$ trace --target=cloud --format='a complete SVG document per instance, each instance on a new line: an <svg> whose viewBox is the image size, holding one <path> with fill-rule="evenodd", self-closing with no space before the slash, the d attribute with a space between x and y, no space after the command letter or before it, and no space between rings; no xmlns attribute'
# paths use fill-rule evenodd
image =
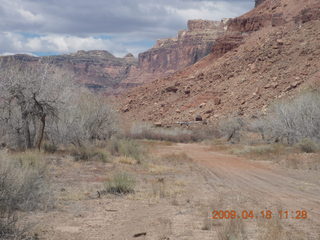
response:
<svg viewBox="0 0 320 240"><path fill-rule="evenodd" d="M226 17L234 17L243 13L253 7L254 0L126 0L76 0L0 0L0 30L1 40L0 53L2 52L37 51L46 52L50 51L62 53L79 50L102 49L108 50L116 54L122 54L128 51L140 51L150 47L149 42L161 38L174 36L178 30L186 27L187 20L198 18L216 20Z"/></svg>

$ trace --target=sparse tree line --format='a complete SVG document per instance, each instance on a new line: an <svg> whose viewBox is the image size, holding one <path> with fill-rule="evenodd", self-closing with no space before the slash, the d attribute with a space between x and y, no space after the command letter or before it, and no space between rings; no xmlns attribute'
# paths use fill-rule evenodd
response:
<svg viewBox="0 0 320 240"><path fill-rule="evenodd" d="M85 142L97 139L106 139L116 132L116 122L115 115L109 105L103 97L92 93L88 90L74 83L70 73L54 67L47 63L39 62L33 65L17 64L11 65L3 63L0 67L0 144L14 148L21 149L40 148L44 139L54 144L73 144L81 147Z"/></svg>
<svg viewBox="0 0 320 240"><path fill-rule="evenodd" d="M219 127L221 133L230 141L238 142L240 139L240 133L242 130L247 131L260 132L262 140L270 143L275 142L279 142L291 145L295 144L307 139L316 142L320 142L320 91L314 88L313 90L307 91L293 98L279 101L270 106L268 113L254 120L246 120L238 118L231 118L221 123Z"/></svg>

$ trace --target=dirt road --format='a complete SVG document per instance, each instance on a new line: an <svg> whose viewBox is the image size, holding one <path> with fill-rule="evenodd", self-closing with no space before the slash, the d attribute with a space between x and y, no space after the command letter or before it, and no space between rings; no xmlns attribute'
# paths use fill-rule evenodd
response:
<svg viewBox="0 0 320 240"><path fill-rule="evenodd" d="M295 216L297 210L306 210L308 214L308 220L291 220L290 225L294 226L304 231L315 232L315 229L320 229L320 178L319 173L315 173L311 171L291 171L268 164L250 160L227 154L210 151L209 147L199 144L179 144L164 148L161 151L168 152L183 152L192 158L196 164L204 167L204 173L209 184L216 186L220 184L231 192L244 194L250 198L256 200L259 206L263 209L284 209L289 211L291 218ZM320 233L316 231L316 233L310 235L310 238L320 239ZM257 206L252 206L251 210L257 208Z"/></svg>
<svg viewBox="0 0 320 240"><path fill-rule="evenodd" d="M57 198L56 208L47 212L40 212L30 215L25 221L38 223L34 230L39 239L67 240L125 240L129 239L148 240L195 240L230 239L218 237L220 233L226 231L224 236L229 236L231 230L225 227L230 221L209 219L213 210L234 210L238 212L253 210L257 215L262 211L271 210L275 217L269 220L251 219L244 220L245 234L238 238L233 239L258 240L320 240L320 178L319 171L299 170L289 170L267 162L254 161L225 153L212 151L208 146L201 144L176 144L168 145L156 143L151 148L150 155L143 164L123 164L116 162L103 163L95 161L75 162L72 158L55 156L57 162L52 164L53 184ZM106 195L98 197L96 193L104 187L104 183L117 171L124 171L134 176L136 180L135 194L120 196ZM308 214L308 219L292 219L297 210L306 210ZM276 220L276 216L279 210L288 210L289 219ZM138 233L147 233L137 238L132 237Z"/></svg>

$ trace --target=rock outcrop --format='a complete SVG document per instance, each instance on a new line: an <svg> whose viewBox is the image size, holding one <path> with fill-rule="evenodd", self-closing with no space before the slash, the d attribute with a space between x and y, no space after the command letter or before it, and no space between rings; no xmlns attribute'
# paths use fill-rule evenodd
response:
<svg viewBox="0 0 320 240"><path fill-rule="evenodd" d="M118 99L122 106L126 106L125 117L134 121L147 121L156 122L160 121L164 125L170 125L179 122L187 122L194 121L196 116L201 116L204 122L218 121L228 116L254 117L266 112L271 103L284 98L292 97L304 89L319 88L320 70L320 52L320 0L299 1L295 0L266 0L253 10L244 15L229 21L227 32L215 40L212 53L191 66L172 75L138 87L128 92L122 99Z"/></svg>
<svg viewBox="0 0 320 240"><path fill-rule="evenodd" d="M122 58L118 58L106 51L99 51L81 51L71 54L53 56L39 57L35 57L27 55L19 55L1 57L0 60L3 63L11 61L28 63L32 64L32 62L40 61L47 62L61 68L69 71L74 75L76 80L89 88L96 90L105 90L109 88L115 88L121 86L121 82L129 76L131 69L137 67L137 61L131 53ZM127 85L123 87L129 86Z"/></svg>
<svg viewBox="0 0 320 240"><path fill-rule="evenodd" d="M143 53L139 54L139 66L142 71L147 72L151 72L172 73L187 66L194 64L202 58L210 53L215 42L218 37L224 34L227 24L227 20L221 21L191 20L188 23L188 30L183 30L179 32L177 38L173 38L158 40L155 46L151 49Z"/></svg>

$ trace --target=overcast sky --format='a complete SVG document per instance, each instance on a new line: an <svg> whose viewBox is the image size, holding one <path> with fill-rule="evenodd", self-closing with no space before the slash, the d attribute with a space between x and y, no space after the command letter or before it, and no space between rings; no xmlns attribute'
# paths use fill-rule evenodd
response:
<svg viewBox="0 0 320 240"><path fill-rule="evenodd" d="M107 50L117 56L122 56L129 52L136 55L152 46L158 38L175 37L178 30L185 29L187 19L200 19L219 20L223 18L239 16L254 7L254 0L0 0L0 55L16 53L28 53L38 55L49 55L74 52L78 50Z"/></svg>

